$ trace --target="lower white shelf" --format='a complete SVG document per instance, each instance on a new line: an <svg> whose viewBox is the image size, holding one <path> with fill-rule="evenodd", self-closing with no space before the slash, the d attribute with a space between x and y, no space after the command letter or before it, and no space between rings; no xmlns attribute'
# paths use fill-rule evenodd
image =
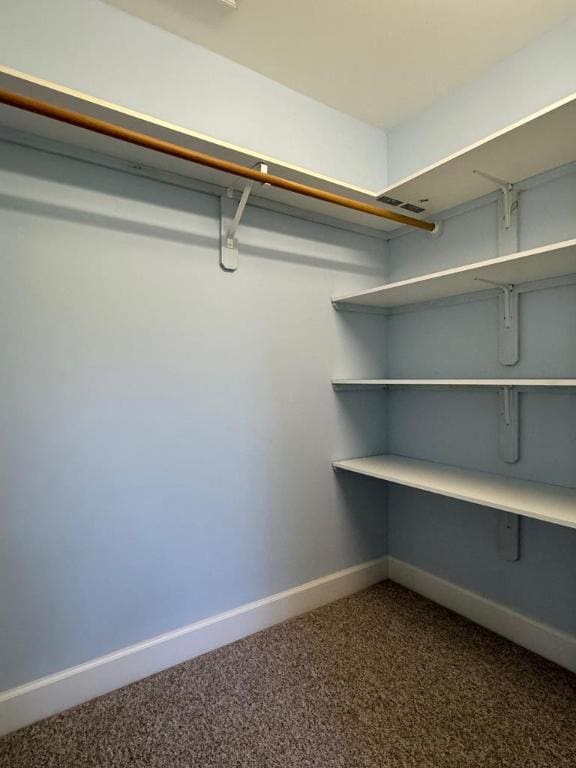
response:
<svg viewBox="0 0 576 768"><path fill-rule="evenodd" d="M510 478L478 471L465 469L443 464L391 455L381 455L332 462L334 468L364 475L469 502L494 508L559 525L576 528L576 489Z"/></svg>
<svg viewBox="0 0 576 768"><path fill-rule="evenodd" d="M394 387L447 388L486 388L517 387L531 389L576 389L576 379L528 379L524 378L508 379L438 379L332 379L332 386L336 390L386 389Z"/></svg>

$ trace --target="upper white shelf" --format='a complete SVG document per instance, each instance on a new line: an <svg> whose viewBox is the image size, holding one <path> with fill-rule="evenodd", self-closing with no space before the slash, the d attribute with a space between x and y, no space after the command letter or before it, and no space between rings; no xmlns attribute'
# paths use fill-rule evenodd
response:
<svg viewBox="0 0 576 768"><path fill-rule="evenodd" d="M563 389L576 388L576 379L529 379L523 378L489 379L398 379L333 379L332 384L335 390L383 389L395 387L448 388L472 388L489 389L507 387L519 387L529 389L543 389L547 388L556 389Z"/></svg>
<svg viewBox="0 0 576 768"><path fill-rule="evenodd" d="M478 170L514 182L576 160L576 94L498 132L383 190L362 188L220 140L26 74L0 66L0 87L67 108L199 151L248 166L261 162L268 163L271 173L373 205L383 196L395 199L395 204L382 203L382 207L417 217L420 210L425 218L438 211L486 194L494 189L491 183L472 172ZM0 105L0 125L144 166L151 167L222 187L239 186L237 177L153 152L9 107ZM252 200L271 207L275 203L373 230L390 231L402 226L396 223L268 186L254 185Z"/></svg>
<svg viewBox="0 0 576 768"><path fill-rule="evenodd" d="M576 529L576 489L510 478L474 470L463 469L448 465L391 455L382 455L333 462L334 468L368 476L481 505L486 506Z"/></svg>
<svg viewBox="0 0 576 768"><path fill-rule="evenodd" d="M336 308L348 305L385 308L414 304L484 291L492 287L481 280L505 284L527 282L576 273L576 238L512 254L420 276L358 292L342 295L332 299Z"/></svg>
<svg viewBox="0 0 576 768"><path fill-rule="evenodd" d="M421 206L429 215L484 195L496 189L496 185L473 172L479 171L513 183L576 160L576 93L463 149L420 171L395 183L378 193L378 197L385 196L406 203Z"/></svg>
<svg viewBox="0 0 576 768"><path fill-rule="evenodd" d="M364 189L285 162L199 133L79 92L0 66L0 88L14 91L22 95L72 110L194 150L249 167L261 162L269 164L269 172L291 180L369 204L397 211L394 207L379 203L375 190ZM233 175L165 155L4 105L0 105L0 125L12 129L126 161L135 165L178 174L194 180L215 185L223 189L232 186L240 190L246 182ZM251 196L252 203L258 200L290 207L306 211L313 215L325 217L376 230L386 231L399 227L397 223L296 194L270 186L254 184ZM411 211L400 212L413 216Z"/></svg>

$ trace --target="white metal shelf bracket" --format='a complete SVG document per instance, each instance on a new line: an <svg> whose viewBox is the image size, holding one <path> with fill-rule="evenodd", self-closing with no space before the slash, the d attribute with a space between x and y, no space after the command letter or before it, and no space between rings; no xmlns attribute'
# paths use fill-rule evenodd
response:
<svg viewBox="0 0 576 768"><path fill-rule="evenodd" d="M497 185L501 193L498 204L498 255L507 255L518 251L518 210L519 206L518 193L514 185L510 182L475 169L473 173Z"/></svg>
<svg viewBox="0 0 576 768"><path fill-rule="evenodd" d="M499 422L499 450L501 459L508 463L514 463L518 461L519 457L519 407L518 392L512 387L509 386L501 388L500 393Z"/></svg>
<svg viewBox="0 0 576 768"><path fill-rule="evenodd" d="M498 288L501 292L498 305L498 351L500 364L508 366L515 365L519 359L519 299L518 294L513 284L504 284L481 278L475 278L475 280Z"/></svg>
<svg viewBox="0 0 576 768"><path fill-rule="evenodd" d="M234 190L232 186L228 188L225 195L221 197L220 260L220 266L226 271L232 272L237 270L239 263L239 254L237 234L246 205L252 189L252 183L244 185L239 202L235 205ZM263 163L257 163L254 167L261 172L268 173L268 166Z"/></svg>
<svg viewBox="0 0 576 768"><path fill-rule="evenodd" d="M518 232L518 209L519 207L517 191L511 183L501 186L501 195L499 199L498 216L499 221L498 228L498 249L499 255L505 255L517 252L519 247Z"/></svg>
<svg viewBox="0 0 576 768"><path fill-rule="evenodd" d="M498 321L499 327L499 360L501 364L509 366L517 363L519 359L519 340L518 295L513 285L504 285L477 278L480 282L485 282L500 288L502 292L499 303ZM497 185L501 193L498 202L498 255L503 256L518 252L518 212L519 204L517 191L512 183L475 169L473 173L480 176Z"/></svg>

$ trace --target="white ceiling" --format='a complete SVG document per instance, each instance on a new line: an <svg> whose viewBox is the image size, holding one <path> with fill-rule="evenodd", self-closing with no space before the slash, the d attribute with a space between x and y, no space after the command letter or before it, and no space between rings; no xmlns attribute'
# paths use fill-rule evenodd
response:
<svg viewBox="0 0 576 768"><path fill-rule="evenodd" d="M371 124L385 128L422 109L447 92L478 75L540 35L576 11L576 0L365 0L238 0L238 10L232 9L221 0L107 0L112 4L265 75L280 83Z"/></svg>

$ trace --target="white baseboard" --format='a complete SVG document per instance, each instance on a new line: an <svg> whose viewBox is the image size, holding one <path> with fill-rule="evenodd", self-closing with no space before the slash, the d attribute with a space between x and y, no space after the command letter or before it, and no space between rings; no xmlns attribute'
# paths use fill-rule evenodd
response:
<svg viewBox="0 0 576 768"><path fill-rule="evenodd" d="M172 666L363 589L388 578L547 658L576 673L576 637L539 622L450 582L393 557L385 557L344 570L167 633L16 688L0 693L0 736Z"/></svg>
<svg viewBox="0 0 576 768"><path fill-rule="evenodd" d="M402 561L389 557L389 578L415 592L447 608L570 670L576 673L576 636L558 630L551 626L539 622L450 582Z"/></svg>
<svg viewBox="0 0 576 768"><path fill-rule="evenodd" d="M368 587L387 578L387 558L383 557L341 571L164 634L85 663L7 691L0 693L0 736L62 711L76 705L219 647Z"/></svg>

